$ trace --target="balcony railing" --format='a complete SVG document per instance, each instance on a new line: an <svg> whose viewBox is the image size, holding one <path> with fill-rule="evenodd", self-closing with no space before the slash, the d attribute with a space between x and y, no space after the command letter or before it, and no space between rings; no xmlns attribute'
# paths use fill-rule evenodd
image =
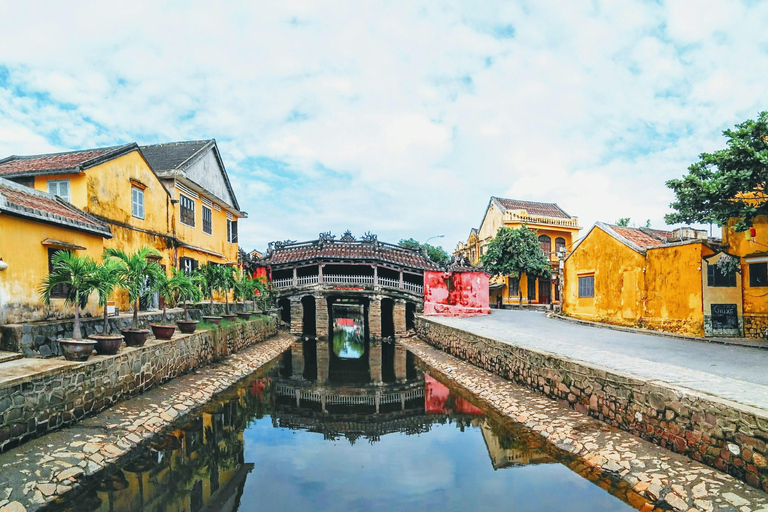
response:
<svg viewBox="0 0 768 512"><path fill-rule="evenodd" d="M330 284L379 286L388 288L401 289L416 293L423 293L423 285L404 281L401 283L398 279L383 277L376 277L369 275L347 275L323 274L323 276L316 275L297 277L296 282L291 278L273 279L272 286L277 289L284 288L289 288L295 286L303 286L322 283Z"/></svg>
<svg viewBox="0 0 768 512"><path fill-rule="evenodd" d="M568 219L551 217L527 214L520 211L506 211L504 214L504 222L522 222L528 224L533 224L557 226L561 227L574 228L578 228L578 219L574 217Z"/></svg>

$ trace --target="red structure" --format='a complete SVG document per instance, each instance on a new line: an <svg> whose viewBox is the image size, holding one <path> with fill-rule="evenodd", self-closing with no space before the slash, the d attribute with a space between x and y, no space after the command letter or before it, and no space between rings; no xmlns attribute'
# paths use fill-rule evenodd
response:
<svg viewBox="0 0 768 512"><path fill-rule="evenodd" d="M424 271L424 316L445 316L464 317L490 314L489 299L489 276L484 272L472 267L456 267L447 272L435 271Z"/></svg>
<svg viewBox="0 0 768 512"><path fill-rule="evenodd" d="M428 414L445 414L456 413L474 415L485 415L483 411L460 397L452 395L449 389L444 385L429 375L425 373L425 412Z"/></svg>

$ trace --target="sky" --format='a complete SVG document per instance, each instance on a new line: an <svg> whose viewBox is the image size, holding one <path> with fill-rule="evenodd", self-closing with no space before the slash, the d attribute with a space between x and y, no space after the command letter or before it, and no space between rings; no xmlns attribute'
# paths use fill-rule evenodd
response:
<svg viewBox="0 0 768 512"><path fill-rule="evenodd" d="M595 221L613 222L623 217L662 228L673 196L664 181L684 175L700 153L725 147L722 131L768 107L768 2L727 0L632 1L435 1L127 2L0 2L0 157L133 143L148 144L181 140L216 139L242 209L250 215L240 226L241 247L262 250L273 240L309 240L328 230L339 236L347 229L359 237L369 230L390 243L410 237L444 246L449 252L480 223L491 196L557 203L587 230Z"/></svg>

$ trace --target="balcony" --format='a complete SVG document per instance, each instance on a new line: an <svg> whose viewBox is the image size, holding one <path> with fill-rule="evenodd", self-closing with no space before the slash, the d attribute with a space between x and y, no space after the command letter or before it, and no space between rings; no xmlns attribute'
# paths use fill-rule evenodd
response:
<svg viewBox="0 0 768 512"><path fill-rule="evenodd" d="M321 276L317 275L303 276L297 277L295 282L293 278L286 278L276 279L271 282L274 289L284 289L293 287L314 285L315 284L332 284L358 286L371 286L403 290L414 293L423 294L423 285L404 281L402 283L397 279L382 277L377 277L370 275L352 275L324 274Z"/></svg>
<svg viewBox="0 0 768 512"><path fill-rule="evenodd" d="M522 210L514 211L507 210L504 214L503 219L504 223L520 223L542 225L576 229L580 229L578 225L578 220L575 216L569 219L532 215L528 214Z"/></svg>

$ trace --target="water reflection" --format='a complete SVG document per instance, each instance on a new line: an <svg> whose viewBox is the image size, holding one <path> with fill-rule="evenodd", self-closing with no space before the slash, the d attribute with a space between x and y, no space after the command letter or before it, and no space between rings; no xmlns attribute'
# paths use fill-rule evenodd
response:
<svg viewBox="0 0 768 512"><path fill-rule="evenodd" d="M362 305L340 304L333 304L333 351L336 356L343 359L358 359L364 356L366 344L365 338L364 313L364 309Z"/></svg>
<svg viewBox="0 0 768 512"><path fill-rule="evenodd" d="M471 399L431 376L414 357L394 345L368 351L370 372L356 380L336 384L328 355L328 343L298 343L267 368L211 402L195 418L156 438L148 449L134 453L130 461L97 482L85 482L86 491L70 502L58 505L52 510L127 511L197 511L318 510L438 510L442 512L470 510L625 510L629 507L555 461L580 465L579 460L563 458L538 435L517 424L503 424L485 414ZM598 483L616 493L628 491L603 479ZM600 479L583 466L577 466L586 478ZM391 382L381 383L383 375L391 375Z"/></svg>

